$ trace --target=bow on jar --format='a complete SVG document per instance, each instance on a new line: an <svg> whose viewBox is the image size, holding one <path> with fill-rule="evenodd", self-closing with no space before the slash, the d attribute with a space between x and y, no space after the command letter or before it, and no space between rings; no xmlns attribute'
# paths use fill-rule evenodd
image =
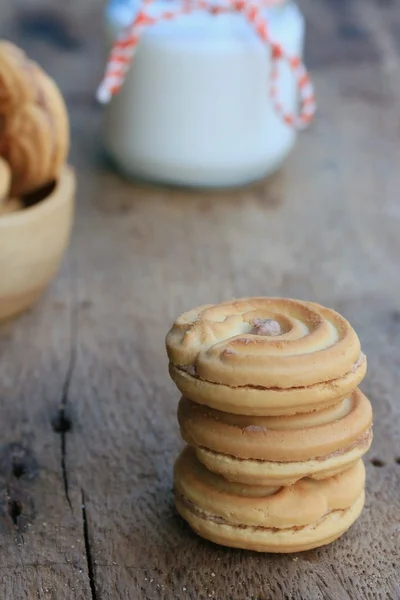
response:
<svg viewBox="0 0 400 600"><path fill-rule="evenodd" d="M232 12L240 13L250 24L257 35L271 50L271 67L269 83L269 93L276 111L287 124L296 129L302 129L310 123L314 115L316 108L314 90L308 73L300 57L296 55L291 56L285 50L283 46L272 39L270 34L268 21L262 13L263 9L281 4L283 0L265 0L259 4L243 0L219 0L215 2L207 0L185 0L174 10L167 10L156 16L151 16L147 10L156 0L143 0L140 9L131 24L123 31L114 44L111 51L103 80L97 92L97 100L102 103L108 103L112 97L120 91L143 33L150 27L161 21L167 21L198 11L206 11L215 15ZM295 79L299 95L299 113L295 114L285 111L278 94L279 63L282 59L287 63Z"/></svg>

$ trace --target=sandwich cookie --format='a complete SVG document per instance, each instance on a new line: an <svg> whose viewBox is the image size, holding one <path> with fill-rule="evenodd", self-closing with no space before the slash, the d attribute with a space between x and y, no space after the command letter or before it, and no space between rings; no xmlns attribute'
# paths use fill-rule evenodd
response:
<svg viewBox="0 0 400 600"><path fill-rule="evenodd" d="M10 165L12 175L11 190L12 195L22 195L27 194L57 179L65 162L69 147L69 128L67 112L64 101L58 88L52 79L35 63L29 60L25 53L11 43L2 41L0 45L0 113L2 121L0 136L0 154Z"/></svg>
<svg viewBox="0 0 400 600"><path fill-rule="evenodd" d="M362 461L358 461L354 466L339 475L320 481L304 479L289 487L248 486L230 482L206 469L198 460L193 449L187 446L175 463L174 476L175 504L179 513L199 535L218 544L263 552L274 552L281 553L302 551L318 547L334 541L351 526L361 513L364 503L365 470Z"/></svg>
<svg viewBox="0 0 400 600"><path fill-rule="evenodd" d="M167 335L166 343L170 364L170 375L183 395L198 403L229 413L262 416L281 416L322 409L333 405L346 398L365 376L367 364L357 335L347 320L336 312L313 303L277 298L246 298L217 305L201 306L186 313L177 319Z"/></svg>
<svg viewBox="0 0 400 600"><path fill-rule="evenodd" d="M181 434L186 443L194 447L198 459L209 469L230 481L255 485L273 485L284 486L291 485L301 478L307 477L318 480L333 476L354 465L368 450L372 441L372 411L370 402L357 388L345 400L324 410L281 417L260 417L229 414L196 403L186 398L181 398L178 409L178 417Z"/></svg>

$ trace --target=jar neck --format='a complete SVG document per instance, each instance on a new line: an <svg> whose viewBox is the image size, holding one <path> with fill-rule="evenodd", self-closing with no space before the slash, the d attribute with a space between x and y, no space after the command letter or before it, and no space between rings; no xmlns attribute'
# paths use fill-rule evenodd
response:
<svg viewBox="0 0 400 600"><path fill-rule="evenodd" d="M142 3L141 0L109 0L106 10L107 17L119 24L124 25L128 25L134 17ZM267 10L271 10L275 13L278 13L292 3L292 0L251 0ZM182 2L182 0L161 0L165 2L173 4L173 3ZM210 4L218 4L218 0L210 0ZM156 4L159 0L155 0Z"/></svg>

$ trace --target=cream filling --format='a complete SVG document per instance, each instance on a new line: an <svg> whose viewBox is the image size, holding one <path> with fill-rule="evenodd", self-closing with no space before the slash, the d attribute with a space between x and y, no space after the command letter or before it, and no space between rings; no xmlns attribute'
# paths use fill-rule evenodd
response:
<svg viewBox="0 0 400 600"><path fill-rule="evenodd" d="M246 529L250 531L257 531L259 530L272 532L285 531L300 531L306 528L316 528L328 517L334 513L337 514L343 514L351 510L352 506L342 509L329 510L321 517L316 521L310 524L298 526L284 527L280 528L274 527L270 527L231 523L221 517L203 510L195 506L193 502L184 497L181 493L175 492L175 495L180 502L192 513L199 518L209 522L225 525L237 529Z"/></svg>
<svg viewBox="0 0 400 600"><path fill-rule="evenodd" d="M365 354L362 351L357 361L354 364L351 371L353 373L355 373L357 369L361 366L366 358Z"/></svg>
<svg viewBox="0 0 400 600"><path fill-rule="evenodd" d="M286 391L290 390L307 389L311 389L316 386L323 384L328 385L356 373L356 372L363 364L366 358L365 354L361 353L360 356L353 365L351 370L340 377L332 380L318 382L305 386L294 386L289 388L269 387L267 388L262 386L249 384L237 386L231 386L227 384L201 379L197 374L195 365L178 365L172 364L175 368L200 381L215 385L221 385L235 388L247 388L263 390L271 390L278 391L282 390Z"/></svg>
<svg viewBox="0 0 400 600"><path fill-rule="evenodd" d="M204 412L200 411L200 415L210 421L231 427L235 427L238 435L249 433L260 433L264 434L270 431L285 431L289 432L318 427L342 420L357 408L357 400L353 395L330 407L305 413L300 413L284 417L280 416L251 416L231 414L213 410L203 409ZM196 412L192 417L196 419ZM191 418L189 415L189 422Z"/></svg>
<svg viewBox="0 0 400 600"><path fill-rule="evenodd" d="M341 457L345 455L352 454L354 450L366 450L369 446L372 440L372 428L370 428L351 445L341 449L332 452L322 456L312 457L299 461L285 461L281 460L271 461L261 459L247 458L242 458L227 454L217 452L205 447L199 447L199 450L213 456L220 461L227 461L236 463L257 464L266 466L271 465L286 465L291 466L309 464L311 461L318 464L329 460L333 458Z"/></svg>

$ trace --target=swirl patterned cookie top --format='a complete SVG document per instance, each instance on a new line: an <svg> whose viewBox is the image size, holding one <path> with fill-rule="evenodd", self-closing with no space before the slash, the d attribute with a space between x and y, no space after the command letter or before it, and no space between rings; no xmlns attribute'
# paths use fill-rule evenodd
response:
<svg viewBox="0 0 400 600"><path fill-rule="evenodd" d="M185 313L176 320L166 339L171 375L182 392L192 400L224 410L224 404L229 412L244 412L237 404L243 404L244 390L246 394L245 404L249 407L254 404L255 397L269 393L271 413L259 397L251 414L285 414L287 408L292 412L307 410L315 403L328 404L338 400L353 389L364 377L366 369L366 359L362 353L358 337L348 321L336 312L313 303L277 298L247 298L217 305L206 305ZM299 398L306 389L310 402ZM290 394L293 401L282 405L282 400L286 400ZM215 396L224 397L221 402L214 402ZM272 397L281 392L280 402ZM284 409L279 413L279 405Z"/></svg>
<svg viewBox="0 0 400 600"><path fill-rule="evenodd" d="M12 175L11 194L26 194L57 179L68 155L69 143L69 128L67 111L61 94L53 80L35 63L27 58L24 52L9 42L0 41L0 115L2 123L0 134L0 154L10 165Z"/></svg>

